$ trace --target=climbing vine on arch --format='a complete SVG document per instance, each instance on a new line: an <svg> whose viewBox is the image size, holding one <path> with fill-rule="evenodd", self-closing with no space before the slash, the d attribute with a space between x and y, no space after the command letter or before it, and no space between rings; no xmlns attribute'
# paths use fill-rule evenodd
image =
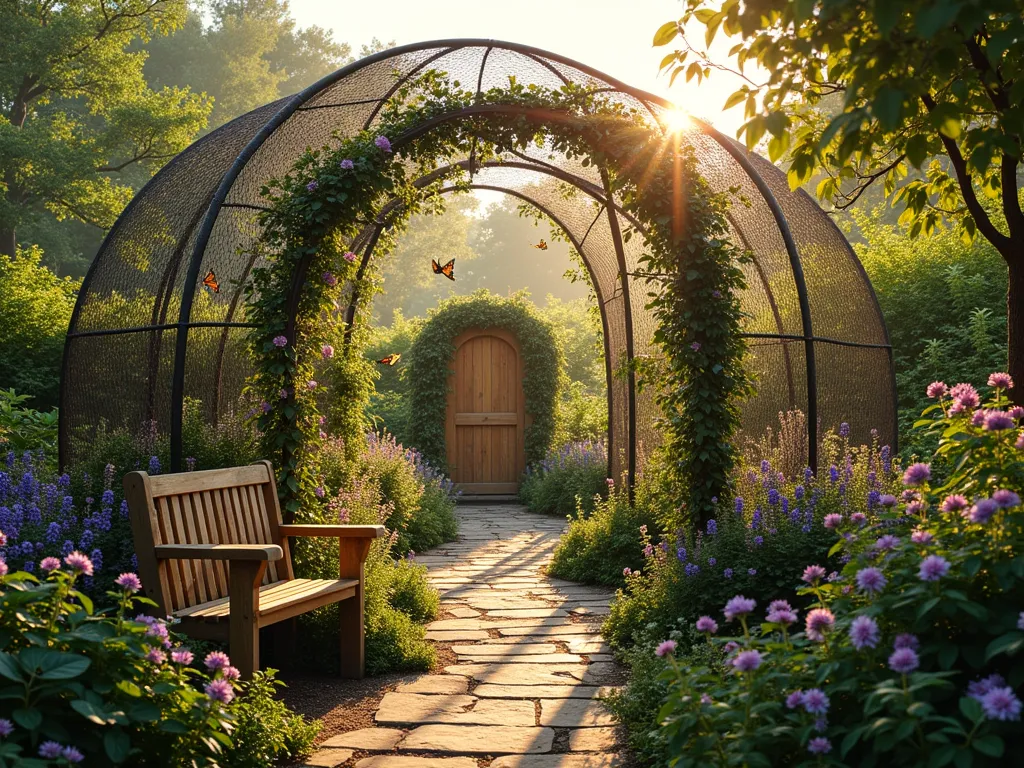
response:
<svg viewBox="0 0 1024 768"><path fill-rule="evenodd" d="M316 361L325 353L329 313L355 295L366 296L360 284L373 279L371 270L359 270L360 257L350 249L368 226L398 227L443 187L464 181L457 166L422 187L413 182L436 172L450 157L474 155L479 163L501 159L503 152L537 146L598 167L623 206L643 227L646 250L640 263L652 284L649 305L659 325L654 337L662 356L640 369L662 411L663 449L670 475L697 517L712 513L712 497L724 492L735 456L730 438L739 424L738 400L750 390L742 363L745 346L739 334L741 313L737 293L743 287L742 254L726 241L725 197L713 193L698 173L692 150L684 142L665 140L647 116L573 84L556 90L514 83L476 94L433 70L399 89L382 110L374 128L338 140L338 146L307 151L283 178L271 181L263 191L271 206L261 217L267 264L255 270L247 296L250 318L257 325L249 336L257 368L247 388L261 403L258 421L268 451L280 468L281 497L290 517L315 507L321 422L317 402ZM351 345L333 354L352 355L360 353Z"/></svg>

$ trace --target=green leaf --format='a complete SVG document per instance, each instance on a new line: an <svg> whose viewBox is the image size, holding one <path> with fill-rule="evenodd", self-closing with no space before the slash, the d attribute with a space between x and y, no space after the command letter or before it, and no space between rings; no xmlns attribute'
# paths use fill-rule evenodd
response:
<svg viewBox="0 0 1024 768"><path fill-rule="evenodd" d="M964 717L973 722L977 722L983 715L983 711L980 702L971 697L965 696L959 699L959 708Z"/></svg>
<svg viewBox="0 0 1024 768"><path fill-rule="evenodd" d="M1006 633L990 642L986 648L985 657L985 661L987 662L999 654L1005 654L1011 656L1015 655L1024 644L1024 632L1016 631Z"/></svg>
<svg viewBox="0 0 1024 768"><path fill-rule="evenodd" d="M131 747L130 737L122 729L114 729L107 732L104 736L104 748L108 758L114 763L121 763L128 757Z"/></svg>
<svg viewBox="0 0 1024 768"><path fill-rule="evenodd" d="M91 659L70 654L56 654L49 657L38 678L45 680L67 680L78 676L85 672L91 664Z"/></svg>
<svg viewBox="0 0 1024 768"><path fill-rule="evenodd" d="M872 112L884 130L891 131L898 127L902 115L903 103L905 96L904 92L900 90L884 84L878 90L872 105Z"/></svg>
<svg viewBox="0 0 1024 768"><path fill-rule="evenodd" d="M90 702L83 699L71 701L70 705L74 710L95 724L101 726L110 724L114 721L108 715L106 711Z"/></svg>
<svg viewBox="0 0 1024 768"><path fill-rule="evenodd" d="M990 757L997 758L1002 757L1004 753L1004 742L1000 737L994 734L990 734L974 739L973 744L974 749Z"/></svg>
<svg viewBox="0 0 1024 768"><path fill-rule="evenodd" d="M653 40L653 46L656 47L666 45L676 38L680 31L678 21L670 21L662 25L655 34Z"/></svg>
<svg viewBox="0 0 1024 768"><path fill-rule="evenodd" d="M8 653L4 652L0 654L0 675L15 682L23 682L23 677L22 670L15 657Z"/></svg>
<svg viewBox="0 0 1024 768"><path fill-rule="evenodd" d="M12 711L12 719L19 725L28 730L33 731L37 729L42 725L43 719L42 713L36 709L31 709L19 708Z"/></svg>

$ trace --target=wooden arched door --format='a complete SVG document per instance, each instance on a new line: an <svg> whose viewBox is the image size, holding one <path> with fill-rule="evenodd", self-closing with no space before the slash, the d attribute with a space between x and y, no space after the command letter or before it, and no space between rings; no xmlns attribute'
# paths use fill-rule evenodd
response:
<svg viewBox="0 0 1024 768"><path fill-rule="evenodd" d="M526 421L522 383L523 371L518 342L511 333L496 329L466 331L457 337L447 404L446 437L447 460L453 481L468 494L511 494L517 492L519 479L525 469L524 432Z"/></svg>

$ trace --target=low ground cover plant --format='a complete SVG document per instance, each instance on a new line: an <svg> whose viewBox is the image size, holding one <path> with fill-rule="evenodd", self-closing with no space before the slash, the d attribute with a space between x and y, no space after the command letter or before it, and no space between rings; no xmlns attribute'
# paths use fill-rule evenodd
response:
<svg viewBox="0 0 1024 768"><path fill-rule="evenodd" d="M520 498L530 511L549 514L587 516L594 510L597 498L608 496L608 460L606 448L602 441L589 441L571 442L549 451L543 460L529 467L520 485Z"/></svg>
<svg viewBox="0 0 1024 768"><path fill-rule="evenodd" d="M1014 382L1004 373L990 376L985 400L970 384L930 384L928 394L935 401L917 427L933 434L951 471L940 480L928 462L912 463L902 474L902 491L866 513L851 510L833 513L834 543L828 554L839 557L843 567L833 575L819 560L802 561L803 572L790 589L803 603L796 606L781 593L772 601L739 590L693 622L704 655L696 659L680 635L664 638L654 651L669 663L662 679L668 692L656 717L660 727L645 734L650 749L671 765L877 764L883 760L900 766L1006 765L1024 746L1018 722L1023 708L1018 694L1024 681L1024 554L1024 514L1020 495L1024 490L1021 426L1024 409L1012 406L1005 395Z"/></svg>
<svg viewBox="0 0 1024 768"><path fill-rule="evenodd" d="M135 595L142 587L135 573L122 573L106 596L111 609L98 611L80 587L82 580L96 575L89 556L75 550L62 559L47 557L39 565L39 575L11 569L0 557L0 767L23 768L76 765L173 766L274 766L280 759L299 757L309 752L320 723L309 723L272 698L276 683L270 670L243 684L226 654L216 651L207 654L201 666L166 621L136 612L154 607L152 601Z"/></svg>

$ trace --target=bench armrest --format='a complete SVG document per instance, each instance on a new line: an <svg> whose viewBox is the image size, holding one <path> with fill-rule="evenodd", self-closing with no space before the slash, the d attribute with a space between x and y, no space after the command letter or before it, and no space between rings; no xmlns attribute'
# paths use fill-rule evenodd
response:
<svg viewBox="0 0 1024 768"><path fill-rule="evenodd" d="M325 537L348 538L367 538L372 539L384 537L386 533L385 527L377 525L348 525L326 524L282 524L278 526L279 534L283 537Z"/></svg>
<svg viewBox="0 0 1024 768"><path fill-rule="evenodd" d="M282 548L277 545L235 544L174 544L170 545L156 545L154 549L157 559L200 559L238 561L276 561L282 559L284 555Z"/></svg>

